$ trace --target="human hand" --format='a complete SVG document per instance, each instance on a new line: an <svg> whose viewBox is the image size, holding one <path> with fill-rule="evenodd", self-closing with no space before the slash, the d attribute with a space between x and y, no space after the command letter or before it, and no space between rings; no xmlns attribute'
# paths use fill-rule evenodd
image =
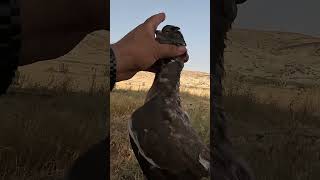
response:
<svg viewBox="0 0 320 180"><path fill-rule="evenodd" d="M150 17L143 23L138 26L116 43L111 45L117 60L117 81L127 80L134 76L137 72L142 71L151 71L150 67L158 60L163 58L174 57L179 56L186 53L187 49L183 46L179 47L174 45L164 44L158 43L155 39L155 33L157 28L159 24L165 20L165 13L160 13Z"/></svg>

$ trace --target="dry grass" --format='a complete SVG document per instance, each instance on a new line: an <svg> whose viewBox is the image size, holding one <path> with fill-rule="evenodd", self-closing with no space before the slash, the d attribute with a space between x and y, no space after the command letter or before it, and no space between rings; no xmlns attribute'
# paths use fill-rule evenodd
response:
<svg viewBox="0 0 320 180"><path fill-rule="evenodd" d="M257 180L314 180L319 179L320 175L318 170L320 167L320 126L319 107L320 99L318 88L313 88L296 91L291 90L291 94L284 104L285 96L281 99L265 98L259 98L259 93L254 90L254 86L232 80L226 84L225 91L225 107L231 118L229 123L230 127L230 133L235 147L249 162L255 173Z"/></svg>
<svg viewBox="0 0 320 180"><path fill-rule="evenodd" d="M181 77L180 80L180 91L182 92L186 92L192 95L204 97L209 97L210 93L210 85L209 74L207 73L200 72L186 71L182 71ZM134 77L129 80L117 83L117 88L120 89L139 91L148 91L151 86L154 78L154 74L153 73L145 72L138 72Z"/></svg>
<svg viewBox="0 0 320 180"><path fill-rule="evenodd" d="M231 138L237 152L245 157L253 169L258 180L314 180L319 179L320 173L316 170L320 168L320 122L319 111L320 95L317 87L309 88L284 89L289 95L283 96L276 93L281 91L286 87L275 85L279 91L275 90L268 96L261 96L262 91L269 91L251 83L235 79L228 78L225 82L225 106L230 118L229 124ZM132 179L137 180L142 178L140 170L129 144L127 129L127 123L130 115L137 107L141 106L145 97L145 91L125 90L121 88L111 93L111 175L112 179ZM182 93L183 105L186 110L191 114L194 126L205 141L208 142L209 124L209 102L208 97L203 97Z"/></svg>
<svg viewBox="0 0 320 180"><path fill-rule="evenodd" d="M67 76L67 68L65 65L63 69L65 73L63 80L53 78L48 80L48 84L43 86L28 80L28 76L22 73L18 73L15 82L6 95L0 97L0 179L11 180L22 180L61 179L64 175L65 171L80 154L88 149L93 144L104 138L106 134L106 116L107 104L106 89L94 87L89 91L77 91L73 79ZM94 84L94 79L91 83Z"/></svg>

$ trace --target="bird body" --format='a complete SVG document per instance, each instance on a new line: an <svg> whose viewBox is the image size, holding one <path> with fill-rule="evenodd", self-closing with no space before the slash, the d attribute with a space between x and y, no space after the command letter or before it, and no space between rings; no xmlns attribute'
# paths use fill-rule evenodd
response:
<svg viewBox="0 0 320 180"><path fill-rule="evenodd" d="M201 140L191 125L188 114L182 109L179 91L180 77L185 62L188 57L186 53L184 56L164 60L160 60L152 87L149 91L144 105L136 110L132 115L129 125L129 132L131 145L143 172L147 179L156 180L172 179L195 180L209 176L209 149ZM162 31L157 33L158 37L168 43L176 37L180 37L178 43L184 43L182 35L177 27L171 26L165 26ZM171 35L175 33L179 35Z"/></svg>

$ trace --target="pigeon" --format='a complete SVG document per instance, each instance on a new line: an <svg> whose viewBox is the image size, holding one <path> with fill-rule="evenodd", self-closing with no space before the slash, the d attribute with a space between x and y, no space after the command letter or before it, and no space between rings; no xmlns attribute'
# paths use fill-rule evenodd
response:
<svg viewBox="0 0 320 180"><path fill-rule="evenodd" d="M187 53L181 56L157 60L158 64L155 64L156 72L153 84L148 93L143 106L137 109L132 115L128 125L129 137L132 148L142 170L146 180L196 180L209 177L210 159L210 152L209 147L204 144L196 132L192 127L188 114L182 109L180 95L179 96L180 76L185 63L189 57ZM186 45L179 28L171 25L167 25L160 31L156 31L156 40L160 43L164 43L178 45Z"/></svg>

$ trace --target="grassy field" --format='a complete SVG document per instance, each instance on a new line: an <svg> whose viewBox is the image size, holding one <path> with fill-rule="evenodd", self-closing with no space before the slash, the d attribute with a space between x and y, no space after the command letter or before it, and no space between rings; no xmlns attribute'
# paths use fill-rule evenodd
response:
<svg viewBox="0 0 320 180"><path fill-rule="evenodd" d="M275 32L263 32L248 30L236 30L231 32L226 51L226 62L227 78L225 82L225 106L229 120L229 132L236 151L247 159L254 171L257 180L318 180L320 176L320 120L320 64L318 51L320 39L298 34ZM0 97L0 179L11 180L25 179L32 180L59 179L76 158L91 145L104 138L106 131L105 120L107 115L108 87L106 58L108 54L108 32L98 32L90 35L72 51L67 55L57 59L33 64L21 68L21 72L7 95ZM117 89L111 93L111 123L110 127L111 141L111 180L137 180L142 178L140 170L128 142L127 124L131 113L143 103L146 92L153 80L150 73L138 73L134 78L117 84ZM183 72L181 79L182 98L184 109L191 115L192 124L205 142L209 143L209 74L198 72ZM252 38L248 39L248 33Z"/></svg>
<svg viewBox="0 0 320 180"><path fill-rule="evenodd" d="M106 125L109 110L108 103L109 99L108 62L106 58L109 56L109 33L106 31L95 31L87 36L72 50L65 55L58 58L39 62L19 67L19 72L15 81L7 94L0 97L0 180L54 180L61 179L68 168L78 156L92 145L105 138L108 129Z"/></svg>
<svg viewBox="0 0 320 180"><path fill-rule="evenodd" d="M290 98L285 97L279 98L257 98L259 97L253 87L243 82L234 82L226 85L225 106L230 118L229 122L229 131L236 150L248 160L255 173L257 180L314 180L319 179L320 175L319 169L320 167L320 120L319 112L320 94L319 88L306 88L295 93L298 88L292 89Z"/></svg>
<svg viewBox="0 0 320 180"><path fill-rule="evenodd" d="M91 145L103 138L106 132L105 126L106 106L106 89L94 87L89 91L74 92L70 84L71 80L67 77L63 80L46 87L27 83L23 89L19 80L11 88L8 94L0 98L0 174L1 179L25 179L29 180L40 179L58 179L62 177L65 171L79 155ZM257 92L256 86L239 80L226 79L225 84L225 105L229 118L230 135L236 151L247 159L253 169L258 180L315 180L319 178L320 158L320 119L319 114L320 92L318 87L288 90L292 94L281 99L277 98L260 96ZM128 142L127 123L132 112L142 104L145 97L146 91L142 90L138 91L118 88L111 93L111 123L110 128L111 140L110 144L111 152L111 179L135 180L142 179L140 170ZM194 127L205 142L209 143L209 101L208 96L200 96L183 91L182 96L183 106L190 115ZM279 88L279 93L286 88Z"/></svg>
<svg viewBox="0 0 320 180"><path fill-rule="evenodd" d="M142 90L138 91L123 89L116 89L111 94L111 107L110 111L111 115L110 130L111 138L110 142L111 158L111 180L138 180L143 179L138 163L130 146L129 141L127 127L129 118L133 111L142 106L144 100L147 92ZM206 144L209 144L209 137L210 129L209 125L210 121L210 104L208 96L198 96L185 92L181 94L183 108L189 113L193 126Z"/></svg>
<svg viewBox="0 0 320 180"><path fill-rule="evenodd" d="M320 173L317 171L320 167L320 118L319 114L320 92L317 87L309 88L300 88L286 89L274 82L274 86L278 89L271 92L258 86L259 84L254 84L229 77L225 81L225 106L229 120L229 132L236 151L246 159L253 169L258 180L315 180L320 177ZM111 179L132 179L137 180L142 178L139 166L130 147L127 132L127 124L131 114L134 110L142 105L145 97L145 90L122 89L122 86L111 93L111 143ZM208 143L209 123L209 101L208 96L198 96L194 94L204 94L202 93L186 93L182 93L183 106L191 116L193 125L204 141ZM259 90L268 91L271 95L267 96L262 96ZM291 92L285 96L276 92Z"/></svg>
<svg viewBox="0 0 320 180"><path fill-rule="evenodd" d="M225 65L227 73L225 83L225 107L230 117L229 124L232 141L237 151L248 160L254 171L257 180L316 180L320 178L320 134L320 86L319 79L320 73L319 38L296 33L269 31L260 31L244 29L234 29L228 33L229 36L225 53Z"/></svg>
<svg viewBox="0 0 320 180"><path fill-rule="evenodd" d="M88 91L73 91L72 80L66 76L60 81L53 80L48 82L51 86L42 86L27 80L25 75L19 74L14 84L6 95L0 97L0 179L5 180L54 180L61 179L76 158L93 144L104 138L106 134L107 98L105 89L95 87Z"/></svg>

